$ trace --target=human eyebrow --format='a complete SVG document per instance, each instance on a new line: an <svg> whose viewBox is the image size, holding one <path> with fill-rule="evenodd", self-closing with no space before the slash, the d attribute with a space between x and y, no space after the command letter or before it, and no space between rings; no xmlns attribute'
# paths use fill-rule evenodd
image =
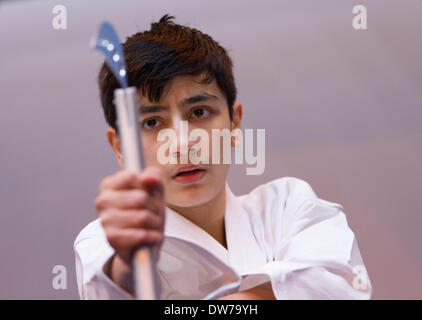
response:
<svg viewBox="0 0 422 320"><path fill-rule="evenodd" d="M216 96L206 92L202 92L200 93L195 95L187 98L181 101L180 105L183 107L199 102L207 101L212 100L218 100L220 99ZM142 115L149 113L155 113L163 111L168 111L168 107L166 106L155 105L151 106L143 106L141 105L139 109L139 114Z"/></svg>
<svg viewBox="0 0 422 320"><path fill-rule="evenodd" d="M216 96L206 92L202 92L200 93L185 99L181 102L181 105L185 107L185 106L199 102L201 102L211 100L216 100L220 99Z"/></svg>
<svg viewBox="0 0 422 320"><path fill-rule="evenodd" d="M139 114L142 115L149 113L155 113L163 111L167 111L168 109L167 107L163 106L140 106L139 110Z"/></svg>

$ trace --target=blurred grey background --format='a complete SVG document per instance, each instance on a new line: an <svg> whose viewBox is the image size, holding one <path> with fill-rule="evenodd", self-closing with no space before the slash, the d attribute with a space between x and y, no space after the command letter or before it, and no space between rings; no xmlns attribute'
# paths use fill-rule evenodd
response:
<svg viewBox="0 0 422 320"><path fill-rule="evenodd" d="M0 299L78 299L72 244L77 234L88 222L96 218L94 202L100 180L119 168L105 135L106 126L99 101L96 76L103 57L88 46L91 36L104 19L112 22L123 42L131 34L144 30L166 13L174 14L178 23L194 27L210 35L227 49L233 60L239 96L244 108L244 128L266 128L266 170L262 176L245 176L245 167L232 167L229 182L236 195L247 192L257 185L282 176L292 176L307 180L321 198L342 204L351 227L354 231L374 289L373 299L422 299L421 200L422 170L422 105L422 0L364 0L214 1L58 0L53 1L4 1L0 3L0 148ZM352 28L352 7L357 4L364 4L368 11L368 29L357 31ZM68 290L55 290L52 286L54 265L65 265L68 272ZM67 7L67 30L54 30L52 9L57 3Z"/></svg>

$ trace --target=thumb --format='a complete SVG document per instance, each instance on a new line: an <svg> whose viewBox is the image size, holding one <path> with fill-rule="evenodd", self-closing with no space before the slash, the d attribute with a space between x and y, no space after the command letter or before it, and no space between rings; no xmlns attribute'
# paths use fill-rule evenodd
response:
<svg viewBox="0 0 422 320"><path fill-rule="evenodd" d="M140 179L142 184L145 188L153 197L164 198L164 188L161 170L157 167L151 166L153 167L147 167L141 174Z"/></svg>

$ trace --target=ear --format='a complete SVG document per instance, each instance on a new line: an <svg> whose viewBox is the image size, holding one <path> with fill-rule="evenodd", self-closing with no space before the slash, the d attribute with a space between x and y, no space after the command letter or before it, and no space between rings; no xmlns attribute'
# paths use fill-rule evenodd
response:
<svg viewBox="0 0 422 320"><path fill-rule="evenodd" d="M233 105L233 117L231 123L231 131L235 130L235 132L239 132L241 129L241 123L243 111L242 110L242 105L240 102L236 101ZM237 138L233 136L232 135L232 139L231 143L232 147L236 147L237 143Z"/></svg>
<svg viewBox="0 0 422 320"><path fill-rule="evenodd" d="M123 169L123 161L121 149L120 140L114 128L109 127L106 131L106 135L107 139L115 154L119 164L120 168Z"/></svg>

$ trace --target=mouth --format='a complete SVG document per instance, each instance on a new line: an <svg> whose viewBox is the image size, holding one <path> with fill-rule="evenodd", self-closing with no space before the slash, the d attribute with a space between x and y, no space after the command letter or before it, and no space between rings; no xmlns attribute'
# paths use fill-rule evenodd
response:
<svg viewBox="0 0 422 320"><path fill-rule="evenodd" d="M197 166L188 166L190 167L180 168L173 177L174 180L178 182L186 184L187 183L192 183L197 182L203 178L206 172L206 170Z"/></svg>

